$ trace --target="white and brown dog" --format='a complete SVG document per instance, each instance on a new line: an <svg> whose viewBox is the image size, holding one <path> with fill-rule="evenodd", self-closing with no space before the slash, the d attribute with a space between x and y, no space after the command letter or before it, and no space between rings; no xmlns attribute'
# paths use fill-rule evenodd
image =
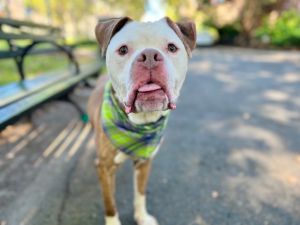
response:
<svg viewBox="0 0 300 225"><path fill-rule="evenodd" d="M106 82L110 80L114 95L131 124L140 125L154 123L159 120L169 110L176 108L176 102L186 75L188 60L195 46L196 32L194 23L190 21L176 23L168 18L164 18L158 21L142 23L133 21L127 17L101 20L96 27L96 36L102 52L106 57L106 63L109 76L102 76L99 81L88 102L88 111L91 122L94 128L98 157L97 165L105 209L105 217L106 225L121 225L114 198L115 186L115 173L119 165L127 159L131 157L118 149L107 136L101 124L101 109L103 98L103 92ZM158 225L156 219L147 213L145 192L152 159L157 151L147 160L134 160L135 172L134 193L134 216L138 225Z"/></svg>

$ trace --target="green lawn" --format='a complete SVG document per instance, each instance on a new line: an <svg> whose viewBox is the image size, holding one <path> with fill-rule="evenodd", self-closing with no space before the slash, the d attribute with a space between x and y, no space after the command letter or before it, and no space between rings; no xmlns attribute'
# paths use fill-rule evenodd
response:
<svg viewBox="0 0 300 225"><path fill-rule="evenodd" d="M53 54L33 55L28 55L25 59L24 67L25 69L25 73L27 78L37 76L41 74L46 73L52 70L66 69L69 67L69 63L68 59L65 54L59 53L51 53ZM18 73L16 65L13 59L5 59L0 61L0 86L4 85L9 83L18 81L20 79ZM93 55L87 53L95 52L97 49L96 45L88 45L78 49L77 48L75 52L79 63L86 63L93 60ZM7 43L0 42L0 50L8 49ZM39 48L45 48L49 47L49 44L39 46Z"/></svg>

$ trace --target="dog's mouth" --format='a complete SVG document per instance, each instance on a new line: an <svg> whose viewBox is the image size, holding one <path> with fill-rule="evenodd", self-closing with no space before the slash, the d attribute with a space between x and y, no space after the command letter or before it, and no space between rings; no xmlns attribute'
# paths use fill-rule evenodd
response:
<svg viewBox="0 0 300 225"><path fill-rule="evenodd" d="M133 89L129 94L126 102L124 103L125 107L125 111L127 114L132 113L142 112L146 112L161 111L169 109L176 109L176 104L172 102L171 94L170 94L169 90L165 85L152 82L149 82L144 84L140 85Z"/></svg>

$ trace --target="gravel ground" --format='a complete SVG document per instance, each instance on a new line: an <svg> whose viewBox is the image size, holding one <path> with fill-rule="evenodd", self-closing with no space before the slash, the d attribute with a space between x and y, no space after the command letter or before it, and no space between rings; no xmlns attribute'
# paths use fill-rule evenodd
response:
<svg viewBox="0 0 300 225"><path fill-rule="evenodd" d="M300 225L300 56L299 52L269 51L234 48L206 48L195 51L177 109L172 113L161 150L155 160L149 184L149 211L157 217L161 225ZM97 176L94 166L95 150L90 126L80 123L77 113L70 104L62 102L53 102L44 106L32 115L32 123L27 122L26 118L2 132L0 138L0 225L96 225L104 224L103 210ZM122 225L133 225L132 188L132 172L131 163L127 162L118 172L117 185L117 199ZM72 97L77 101L85 104L91 90L79 87Z"/></svg>

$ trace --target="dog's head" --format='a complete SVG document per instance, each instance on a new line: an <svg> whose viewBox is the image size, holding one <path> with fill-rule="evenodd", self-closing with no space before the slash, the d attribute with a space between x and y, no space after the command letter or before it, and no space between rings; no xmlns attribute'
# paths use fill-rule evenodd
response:
<svg viewBox="0 0 300 225"><path fill-rule="evenodd" d="M106 62L109 75L118 100L124 104L126 113L137 112L144 112L159 111L176 108L176 101L179 95L180 90L186 75L188 60L195 46L196 32L194 23L189 21L180 23L176 23L168 18L164 18L158 21L142 23L133 21L127 17L102 20L101 19L96 27L96 36L101 48L102 54L106 55Z"/></svg>

